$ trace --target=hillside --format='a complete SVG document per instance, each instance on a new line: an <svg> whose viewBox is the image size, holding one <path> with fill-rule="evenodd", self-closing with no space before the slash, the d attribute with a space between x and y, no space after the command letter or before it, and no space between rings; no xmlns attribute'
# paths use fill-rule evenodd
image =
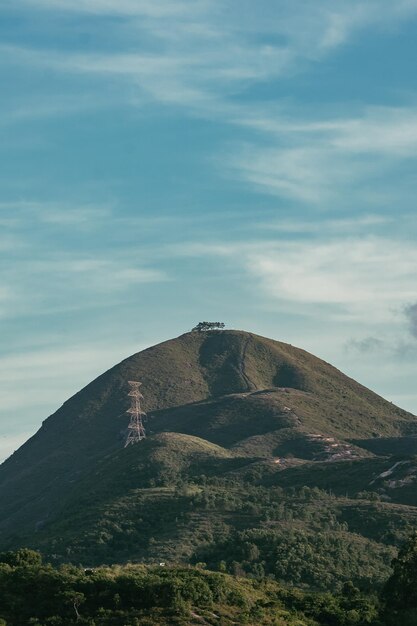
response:
<svg viewBox="0 0 417 626"><path fill-rule="evenodd" d="M42 563L40 554L29 550L20 550L16 552L0 553L0 620L9 626L57 625L102 626L232 626L239 623L254 626L356 626L367 623L377 626L378 600L375 596L367 596L350 586L344 595L310 594L288 589L272 581L258 581L232 577L223 573L206 571L200 567L168 567L163 565L151 567L129 565L88 569L66 566L56 569L48 563Z"/></svg>
<svg viewBox="0 0 417 626"><path fill-rule="evenodd" d="M0 548L7 549L27 545L39 548L56 559L92 564L129 561L207 561L211 567L258 575L268 575L322 589L349 578L366 585L383 581L396 547L417 520L414 492L417 466L414 460L417 418L388 402L323 361L298 348L242 331L187 333L129 357L93 381L44 421L40 430L0 467ZM127 380L141 380L147 414L147 439L124 450L123 442L127 421ZM288 563L291 554L292 570L276 563Z"/></svg>

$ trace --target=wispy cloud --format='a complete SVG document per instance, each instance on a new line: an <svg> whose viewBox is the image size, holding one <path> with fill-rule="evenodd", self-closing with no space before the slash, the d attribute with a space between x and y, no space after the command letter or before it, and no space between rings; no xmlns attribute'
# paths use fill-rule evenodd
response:
<svg viewBox="0 0 417 626"><path fill-rule="evenodd" d="M414 304L409 304L405 307L404 311L409 325L409 329L412 336L417 340L417 303L412 303Z"/></svg>
<svg viewBox="0 0 417 626"><path fill-rule="evenodd" d="M276 242L253 242L231 245L215 244L204 246L191 245L182 252L191 255L210 255L221 256L242 267L253 280L253 288L259 290L263 297L278 304L292 303L295 310L300 310L300 306L306 305L303 309L304 314L323 315L323 310L317 310L317 306L327 306L327 317L367 321L371 317L376 324L391 321L399 317L401 308L416 296L417 252L412 242L398 241L382 237L353 237L330 240L300 240Z"/></svg>
<svg viewBox="0 0 417 626"><path fill-rule="evenodd" d="M37 391L37 384L49 380L51 395L47 398L48 403L61 403L66 398L66 394L78 391L77 385L90 383L90 377L99 375L104 367L113 365L115 359L120 359L129 354L130 346L124 345L115 346L87 344L83 343L69 347L56 342L55 345L11 354L5 354L0 357L0 376L2 383L10 388L9 393L3 388L1 408L8 411L31 405L36 406L45 404L45 394L42 388ZM16 388L24 381L26 390L24 394L16 394ZM64 394L62 389L63 385L67 387Z"/></svg>
<svg viewBox="0 0 417 626"><path fill-rule="evenodd" d="M274 195L282 196L313 204L323 204L334 199L334 190L345 184L354 174L354 166L342 162L342 157L336 153L330 154L324 149L305 147L282 148L260 147L256 145L247 145L231 156L228 165L235 171L237 175L261 190ZM363 175L363 169L356 166L356 172Z"/></svg>
<svg viewBox="0 0 417 626"><path fill-rule="evenodd" d="M14 307L18 298L16 292L11 285L0 285L0 319L5 317L10 314Z"/></svg>
<svg viewBox="0 0 417 626"><path fill-rule="evenodd" d="M269 297L303 303L336 305L342 313L354 316L365 317L372 311L375 320L392 318L394 309L402 302L409 300L415 292L417 253L414 246L386 239L369 237L365 239L350 239L324 243L304 242L282 244L268 252L264 251L249 252L247 263L248 271L261 281L262 288Z"/></svg>
<svg viewBox="0 0 417 626"><path fill-rule="evenodd" d="M245 222L253 231L249 241L233 243L239 223L235 219L229 242L208 244L210 229L179 229L181 238L173 235L179 220L163 216L142 217L140 199L135 207L102 206L87 202L19 202L0 205L0 252L7 263L0 264L0 315L29 320L23 338L27 338L39 318L59 310L65 320L56 332L77 337L84 322L94 325L98 314L113 306L120 311L133 292L131 326L136 326L137 306L146 290L165 281L169 294L163 302L163 309L173 296L169 279L175 275L176 255L204 256L214 283L218 273L230 271L231 311L237 311L248 288L258 308L267 307L273 317L282 310L318 319L327 327L337 319L339 338L345 331L344 322L361 325L359 350L376 348L372 325L404 326L403 306L417 301L416 282L417 253L410 241L391 238L386 219L375 214L394 199L405 207L402 177L385 176L397 166L414 159L417 149L417 110L413 104L406 107L375 107L353 103L301 108L296 102L280 101L280 81L298 77L365 33L393 29L417 15L416 0L379 0L261 1L245 0L235 3L222 1L140 0L2 0L0 13L25 14L25 29L15 41L10 34L0 51L0 65L5 74L26 87L4 97L0 106L2 132L11 127L14 142L19 140L16 125L21 124L26 142L27 122L42 123L49 118L118 105L159 112L158 104L174 112L213 121L229 126L228 145L209 144L214 162L223 176L243 181L256 190L288 200L285 221L272 220L253 230L253 220ZM14 402L21 377L31 378L32 400L37 402L37 419L43 418L58 402L115 359L117 351L108 354L87 341L73 350L54 348L3 360L0 373L11 389L2 393L9 420L18 420ZM295 200L304 211L305 206L336 212L349 205L348 214L365 212L361 220L326 220L288 219ZM222 207L194 217L220 223ZM91 317L73 315L73 311L92 309ZM194 243L171 245L185 237L184 230ZM110 313L102 324L111 325L115 313ZM198 292L201 276L188 290ZM291 234L291 241L278 241L282 234ZM406 182L415 191L414 173ZM147 237L149 232L159 228L158 237ZM25 187L19 179L17 198ZM212 296L207 293L205 304L211 306ZM33 94L28 93L28 74Z"/></svg>
<svg viewBox="0 0 417 626"><path fill-rule="evenodd" d="M98 15L147 16L157 18L174 16L193 13L205 4L201 0L197 0L191 4L177 0L168 1L160 0L157 4L151 0L120 0L116 3L111 0L77 0L77 2L71 2L71 0L23 0L22 5L32 6L36 9L46 9L60 11L66 11L76 13L84 13Z"/></svg>
<svg viewBox="0 0 417 626"><path fill-rule="evenodd" d="M329 206L344 198L346 190L356 185L358 194L374 205L392 199L385 187L378 196L369 184L389 171L398 160L415 158L417 143L417 112L415 108L365 107L354 116L337 116L320 119L280 106L273 108L261 99L249 101L239 97L254 84L276 81L304 70L311 63L316 63L366 29L389 29L417 15L417 6L414 0L404 0L393 3L386 0L353 1L348 4L326 0L315 3L303 1L296 3L241 0L238 10L224 2L169 2L90 0L75 2L52 0L26 0L21 4L34 11L40 10L124 18L110 22L110 34L121 33L112 49L93 47L86 53L73 48L57 49L27 48L17 44L2 45L1 57L4 64L49 70L58 77L91 76L94 81L93 95L88 88L83 97L60 93L44 102L13 104L2 118L16 121L63 112L74 113L80 107L115 105L105 86L111 81L119 85L113 92L121 104L138 107L155 102L184 109L191 114L260 133L242 145L231 144L228 157L219 157L219 166L226 174L243 179L260 191L313 205Z"/></svg>
<svg viewBox="0 0 417 626"><path fill-rule="evenodd" d="M393 333L393 327L387 329L383 332L381 337L375 337L371 335L363 337L355 337L347 341L343 347L348 355L360 355L367 358L369 363L377 356L383 356L390 362L404 362L409 361L413 365L415 362L417 354L417 345L415 341L410 341L410 337L409 333L403 331L406 330L399 325Z"/></svg>
<svg viewBox="0 0 417 626"><path fill-rule="evenodd" d="M382 205L393 200L393 194L398 194L397 186L389 190L383 176L398 163L416 159L417 139L417 109L408 107L373 107L366 109L356 117L333 119L313 120L290 118L282 110L274 117L266 113L257 118L255 114L242 111L241 124L257 129L266 135L255 142L242 145L239 151L233 149L228 156L222 158L222 162L230 172L268 193L286 197L314 205L329 206L343 203L345 192L349 192L350 201L354 192L371 204ZM375 193L373 183L380 178L380 194Z"/></svg>
<svg viewBox="0 0 417 626"><path fill-rule="evenodd" d="M12 101L3 100L3 113L0 119L0 129L9 129L11 125L20 125L26 122L37 120L48 120L55 117L66 116L88 111L96 111L101 108L111 106L111 100L110 99L105 103L92 94L64 95L54 94L49 98L44 95L40 97L33 97L30 102Z"/></svg>
<svg viewBox="0 0 417 626"><path fill-rule="evenodd" d="M417 148L417 108L374 107L367 109L361 118L344 120L333 123L332 134L329 139L329 144L338 149L357 154L363 153L372 154L376 153L399 156L414 156Z"/></svg>
<svg viewBox="0 0 417 626"><path fill-rule="evenodd" d="M20 4L33 10L46 9L51 11L108 16L124 16L131 21L112 24L112 33L122 28L128 45L109 52L76 53L72 51L26 49L19 46L2 46L2 57L9 63L45 67L61 72L87 73L108 78L110 76L126 81L156 100L198 110L200 114L209 115L213 99L228 102L228 97L251 84L273 79L299 70L304 62L316 62L347 41L362 29L389 26L417 14L415 2L400 1L394 4L385 0L363 2L356 0L348 4L326 0L315 3L303 1L291 4L283 0L273 3L262 0L255 4L247 0L242 0L238 9L224 2L197 1L192 4L180 1L152 3L148 1L122 0L116 3L109 0L82 0L76 3L65 0L25 0Z"/></svg>
<svg viewBox="0 0 417 626"><path fill-rule="evenodd" d="M107 293L122 291L130 287L144 283L159 282L167 279L166 274L162 271L150 268L136 266L127 259L116 259L108 260L95 257L93 258L86 258L58 260L53 263L53 273L62 277L67 276L73 276L79 287L83 287L89 291L100 291ZM46 270L50 262L35 264L36 270L41 273Z"/></svg>
<svg viewBox="0 0 417 626"><path fill-rule="evenodd" d="M289 58L288 51L279 47L265 47L245 46L242 42L230 40L219 42L209 37L204 51L204 39L193 32L194 41L170 51L171 45L163 52L151 50L85 54L70 52L39 50L7 45L0 46L3 62L49 69L57 73L84 74L95 76L97 80L118 80L124 82L128 88L119 92L122 102L136 106L151 101L183 106L190 111L206 117L220 118L227 109L227 95L232 96L239 86L245 86L248 82L258 82L279 74L287 65ZM73 104L66 99L62 108L71 110ZM24 115L30 115L28 108L23 108ZM100 98L96 95L97 102L100 106ZM38 116L39 107L34 110ZM132 94L132 84L136 91ZM20 114L13 111L12 116Z"/></svg>
<svg viewBox="0 0 417 626"><path fill-rule="evenodd" d="M4 225L10 229L21 230L27 228L30 223L39 223L55 225L59 226L84 227L88 225L93 228L97 221L112 218L112 206L95 206L90 204L80 205L74 205L69 203L55 202L44 202L24 200L18 200L20 201L0 202L0 224L2 219Z"/></svg>
<svg viewBox="0 0 417 626"><path fill-rule="evenodd" d="M295 11L305 10L306 16L304 23L309 29L303 29L308 42L314 32L321 32L318 47L325 51L344 44L356 34L369 26L376 28L391 28L397 22L409 18L417 13L417 7L414 0L400 0L394 4L383 0L369 0L365 3L360 0L355 0L348 5L342 1L336 1L328 0L312 5L306 0L301 10L299 5L294 6L294 12L291 16L291 22L297 19Z"/></svg>
<svg viewBox="0 0 417 626"><path fill-rule="evenodd" d="M47 314L86 310L92 307L98 308L122 303L126 300L138 298L140 291L150 284L168 280L167 272L147 266L141 259L134 259L128 253L121 255L117 252L113 252L110 258L103 258L97 254L93 257L84 257L79 254L59 254L55 253L45 255L42 259L28 263L24 258L19 259L11 270L0 273L0 311L3 318L27 316L29 307L32 315Z"/></svg>
<svg viewBox="0 0 417 626"><path fill-rule="evenodd" d="M366 337L361 339L352 339L347 342L346 347L347 351L354 351L358 352L362 354L367 354L376 352L380 352L386 348L386 343L379 338L371 336Z"/></svg>
<svg viewBox="0 0 417 626"><path fill-rule="evenodd" d="M0 356L0 394L1 398L0 415L1 429L3 434L0 438L0 462L15 450L34 432L39 428L42 420L59 408L66 399L104 371L130 354L134 348L131 344L121 342L117 345L104 342L100 344L86 342L68 347L62 337L52 345L42 347ZM144 349L146 345L136 345L137 350ZM24 424L25 431L21 432L21 424Z"/></svg>
<svg viewBox="0 0 417 626"><path fill-rule="evenodd" d="M255 225L257 230L284 234L309 235L319 235L321 238L324 235L343 235L362 232L367 228L377 229L378 227L383 228L394 221L392 217L371 214L354 218L318 220L311 221L307 219L277 219L264 222L260 221Z"/></svg>
<svg viewBox="0 0 417 626"><path fill-rule="evenodd" d="M105 306L136 295L148 285L169 280L167 271L158 267L156 258L149 259L145 251L139 247L132 233L139 232L145 237L150 228L158 229L161 223L157 216L151 224L140 216L120 216L109 206L31 201L0 202L0 221L3 231L0 240L0 316L5 319L37 314L78 310L94 306ZM101 237L105 233L103 241L96 241L95 237ZM10 264L11 253L13 260Z"/></svg>
<svg viewBox="0 0 417 626"><path fill-rule="evenodd" d="M348 6L342 1L324 0L314 3L302 0L296 3L289 3L285 0L277 0L273 5L267 0L260 0L255 7L250 0L241 0L238 11L228 3L221 0L197 0L191 4L180 0L161 0L157 3L147 0L121 0L115 3L110 0L79 0L75 3L68 0L23 0L20 4L38 10L48 10L109 16L146 17L151 19L147 26L157 31L156 23L174 18L180 19L182 23L189 24L195 32L206 33L215 31L214 24L229 30L235 29L245 33L254 33L277 32L286 37L299 47L305 48L313 58L319 49L326 50L343 44L357 31L370 25L388 27L417 13L417 8L414 0L399 0L394 4L386 0L369 0L365 4L360 0L352 0ZM4 0L3 5L8 6L14 5L13 0ZM170 36L175 36L176 29L172 28ZM197 29L202 22L204 29Z"/></svg>

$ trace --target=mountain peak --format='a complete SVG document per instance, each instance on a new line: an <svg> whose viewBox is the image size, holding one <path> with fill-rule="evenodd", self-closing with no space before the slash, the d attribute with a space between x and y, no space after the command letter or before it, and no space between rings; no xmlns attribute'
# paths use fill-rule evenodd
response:
<svg viewBox="0 0 417 626"><path fill-rule="evenodd" d="M44 422L40 430L0 467L0 530L29 527L33 520L48 517L62 497L62 493L109 456L115 454L122 459L125 454L139 455L148 448L137 444L128 451L123 450L124 433L128 422L126 411L129 405L127 380L137 380L142 382L143 407L149 417L145 425L149 439L167 431L207 441L208 449L213 445L245 455L256 449L258 455L290 454L307 458L312 456L314 433L327 437L364 439L377 436L398 436L415 428L415 417L389 403L318 358L298 348L241 330L224 330L205 332L189 332L130 356L100 376L64 403L58 411Z"/></svg>

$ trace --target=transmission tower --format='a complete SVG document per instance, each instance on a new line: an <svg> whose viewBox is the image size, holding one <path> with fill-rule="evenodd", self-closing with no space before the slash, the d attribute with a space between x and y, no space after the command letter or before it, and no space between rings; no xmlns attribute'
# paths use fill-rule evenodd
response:
<svg viewBox="0 0 417 626"><path fill-rule="evenodd" d="M130 419L127 431L124 447L138 442L144 439L146 435L142 420L142 417L147 414L141 409L141 400L143 397L139 388L142 383L137 381L128 381L129 387L130 387L128 395L131 399L130 407L127 409L126 413L130 415Z"/></svg>

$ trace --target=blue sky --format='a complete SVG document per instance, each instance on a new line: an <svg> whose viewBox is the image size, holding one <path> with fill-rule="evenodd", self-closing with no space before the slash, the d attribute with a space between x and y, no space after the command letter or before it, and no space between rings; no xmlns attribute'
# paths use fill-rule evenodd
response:
<svg viewBox="0 0 417 626"><path fill-rule="evenodd" d="M315 353L394 402L417 413L417 217L416 208L417 186L417 0L377 1L192 0L3 0L0 9L0 66L2 93L0 104L0 319L2 330L0 365L0 458L11 452L71 394L126 355L186 331L202 319L213 319L297 345Z"/></svg>

